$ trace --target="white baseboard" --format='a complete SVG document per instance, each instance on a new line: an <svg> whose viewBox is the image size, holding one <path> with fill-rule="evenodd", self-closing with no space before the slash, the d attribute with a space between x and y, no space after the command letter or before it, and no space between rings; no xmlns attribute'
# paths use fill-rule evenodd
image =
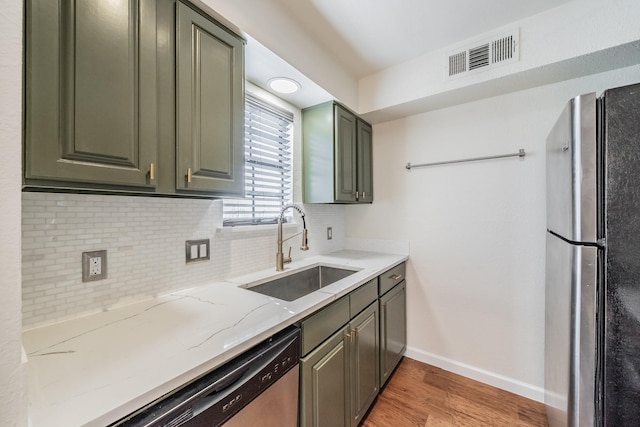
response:
<svg viewBox="0 0 640 427"><path fill-rule="evenodd" d="M405 356L463 376L519 395L539 402L544 402L544 389L540 387L526 383L507 377L440 356L410 347L407 347Z"/></svg>

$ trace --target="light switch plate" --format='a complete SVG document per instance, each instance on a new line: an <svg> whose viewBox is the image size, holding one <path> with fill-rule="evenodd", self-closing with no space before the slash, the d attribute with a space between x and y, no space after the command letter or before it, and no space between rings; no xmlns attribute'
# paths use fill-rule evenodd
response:
<svg viewBox="0 0 640 427"><path fill-rule="evenodd" d="M87 282L105 279L107 278L107 250L98 250L100 251L82 252L82 281Z"/></svg>
<svg viewBox="0 0 640 427"><path fill-rule="evenodd" d="M189 263L197 261L204 261L210 259L210 239L201 239L199 240L187 240L185 244L186 256L186 263Z"/></svg>

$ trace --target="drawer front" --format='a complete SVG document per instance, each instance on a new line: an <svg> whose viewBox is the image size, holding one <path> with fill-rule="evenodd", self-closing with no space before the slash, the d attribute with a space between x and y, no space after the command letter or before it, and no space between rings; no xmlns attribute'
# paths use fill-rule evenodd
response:
<svg viewBox="0 0 640 427"><path fill-rule="evenodd" d="M302 335L302 355L304 356L333 334L350 320L349 303L349 297L346 296L328 306L304 320L300 324Z"/></svg>
<svg viewBox="0 0 640 427"><path fill-rule="evenodd" d="M353 318L378 298L378 279L374 278L350 293L349 297L350 299L350 316Z"/></svg>
<svg viewBox="0 0 640 427"><path fill-rule="evenodd" d="M382 295L391 289L400 282L405 279L405 263L403 262L384 273L379 276L379 295Z"/></svg>

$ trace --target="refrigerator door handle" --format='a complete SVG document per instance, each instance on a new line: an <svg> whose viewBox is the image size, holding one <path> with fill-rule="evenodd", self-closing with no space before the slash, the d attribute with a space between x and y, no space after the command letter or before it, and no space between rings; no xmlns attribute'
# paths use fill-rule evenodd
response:
<svg viewBox="0 0 640 427"><path fill-rule="evenodd" d="M547 232L547 263L545 300L546 306L545 335L545 401L550 427L572 427L593 426L596 405L597 327L597 307L598 259L602 250L594 246L575 245Z"/></svg>

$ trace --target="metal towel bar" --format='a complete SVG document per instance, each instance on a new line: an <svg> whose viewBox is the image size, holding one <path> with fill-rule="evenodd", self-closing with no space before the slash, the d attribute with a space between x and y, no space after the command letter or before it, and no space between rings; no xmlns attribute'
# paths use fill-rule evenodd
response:
<svg viewBox="0 0 640 427"><path fill-rule="evenodd" d="M502 158L513 157L517 157L521 158L521 159L525 157L525 150L520 148L518 153L480 157L463 159L446 161L429 163L411 165L413 164L407 162L406 169L410 170L413 168L433 166L440 165L460 163L467 162L485 160Z"/></svg>

